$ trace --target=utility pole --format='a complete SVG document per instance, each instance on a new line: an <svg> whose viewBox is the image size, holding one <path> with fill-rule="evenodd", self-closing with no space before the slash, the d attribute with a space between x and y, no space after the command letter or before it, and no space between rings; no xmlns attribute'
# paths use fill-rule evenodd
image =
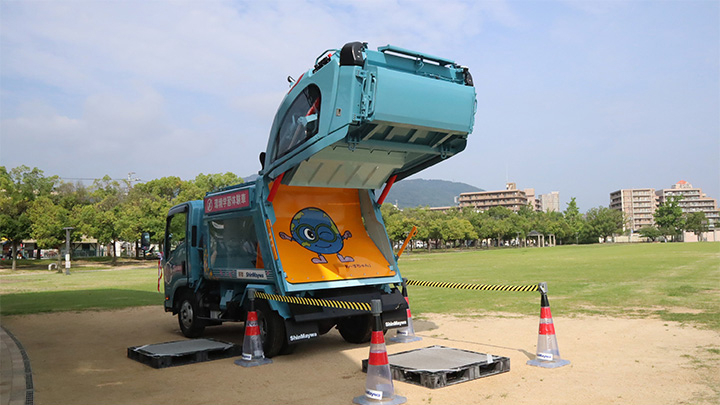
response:
<svg viewBox="0 0 720 405"><path fill-rule="evenodd" d="M71 253L70 255L71 249L70 234L74 227L64 227L66 228L62 228L66 231L66 243L65 266L65 275L70 275L71 261Z"/></svg>

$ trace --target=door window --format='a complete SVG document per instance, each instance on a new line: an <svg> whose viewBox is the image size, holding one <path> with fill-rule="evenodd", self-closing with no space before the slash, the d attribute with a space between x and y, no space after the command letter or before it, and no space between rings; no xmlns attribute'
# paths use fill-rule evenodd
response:
<svg viewBox="0 0 720 405"><path fill-rule="evenodd" d="M186 224L187 218L187 213L178 213L168 218L167 222L166 241L166 262L171 273L182 272L185 265L186 257L187 228Z"/></svg>

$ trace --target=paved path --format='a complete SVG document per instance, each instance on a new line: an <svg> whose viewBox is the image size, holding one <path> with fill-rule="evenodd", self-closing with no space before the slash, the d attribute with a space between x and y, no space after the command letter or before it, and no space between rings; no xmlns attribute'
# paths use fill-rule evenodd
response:
<svg viewBox="0 0 720 405"><path fill-rule="evenodd" d="M34 392L30 364L28 357L19 341L16 340L14 336L3 327L0 327L0 405L32 405Z"/></svg>

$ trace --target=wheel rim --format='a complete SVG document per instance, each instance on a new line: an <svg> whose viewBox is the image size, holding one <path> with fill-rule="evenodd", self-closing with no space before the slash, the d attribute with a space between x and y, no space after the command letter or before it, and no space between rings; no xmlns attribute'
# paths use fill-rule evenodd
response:
<svg viewBox="0 0 720 405"><path fill-rule="evenodd" d="M264 316L263 317L262 314L258 318L258 325L260 333L261 343L262 341L263 345L266 340L267 334L267 323Z"/></svg>
<svg viewBox="0 0 720 405"><path fill-rule="evenodd" d="M188 301L183 301L180 312L181 320L182 323L185 328L188 329L192 326L193 318L193 309L191 303Z"/></svg>

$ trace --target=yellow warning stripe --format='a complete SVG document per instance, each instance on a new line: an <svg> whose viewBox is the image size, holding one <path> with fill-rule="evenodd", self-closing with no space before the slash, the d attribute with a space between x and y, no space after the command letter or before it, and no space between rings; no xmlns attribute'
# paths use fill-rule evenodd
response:
<svg viewBox="0 0 720 405"><path fill-rule="evenodd" d="M371 312L371 304L364 302L351 302L332 300L286 296L263 293L265 292L255 291L255 297L263 299L277 301L294 304L313 306L318 306L341 309L364 311Z"/></svg>
<svg viewBox="0 0 720 405"><path fill-rule="evenodd" d="M498 285L478 284L462 283L442 282L438 282L414 280L407 280L407 285L414 286L460 289L473 290L501 291L524 292L534 292L539 291L538 285L521 285L517 286L507 285Z"/></svg>

